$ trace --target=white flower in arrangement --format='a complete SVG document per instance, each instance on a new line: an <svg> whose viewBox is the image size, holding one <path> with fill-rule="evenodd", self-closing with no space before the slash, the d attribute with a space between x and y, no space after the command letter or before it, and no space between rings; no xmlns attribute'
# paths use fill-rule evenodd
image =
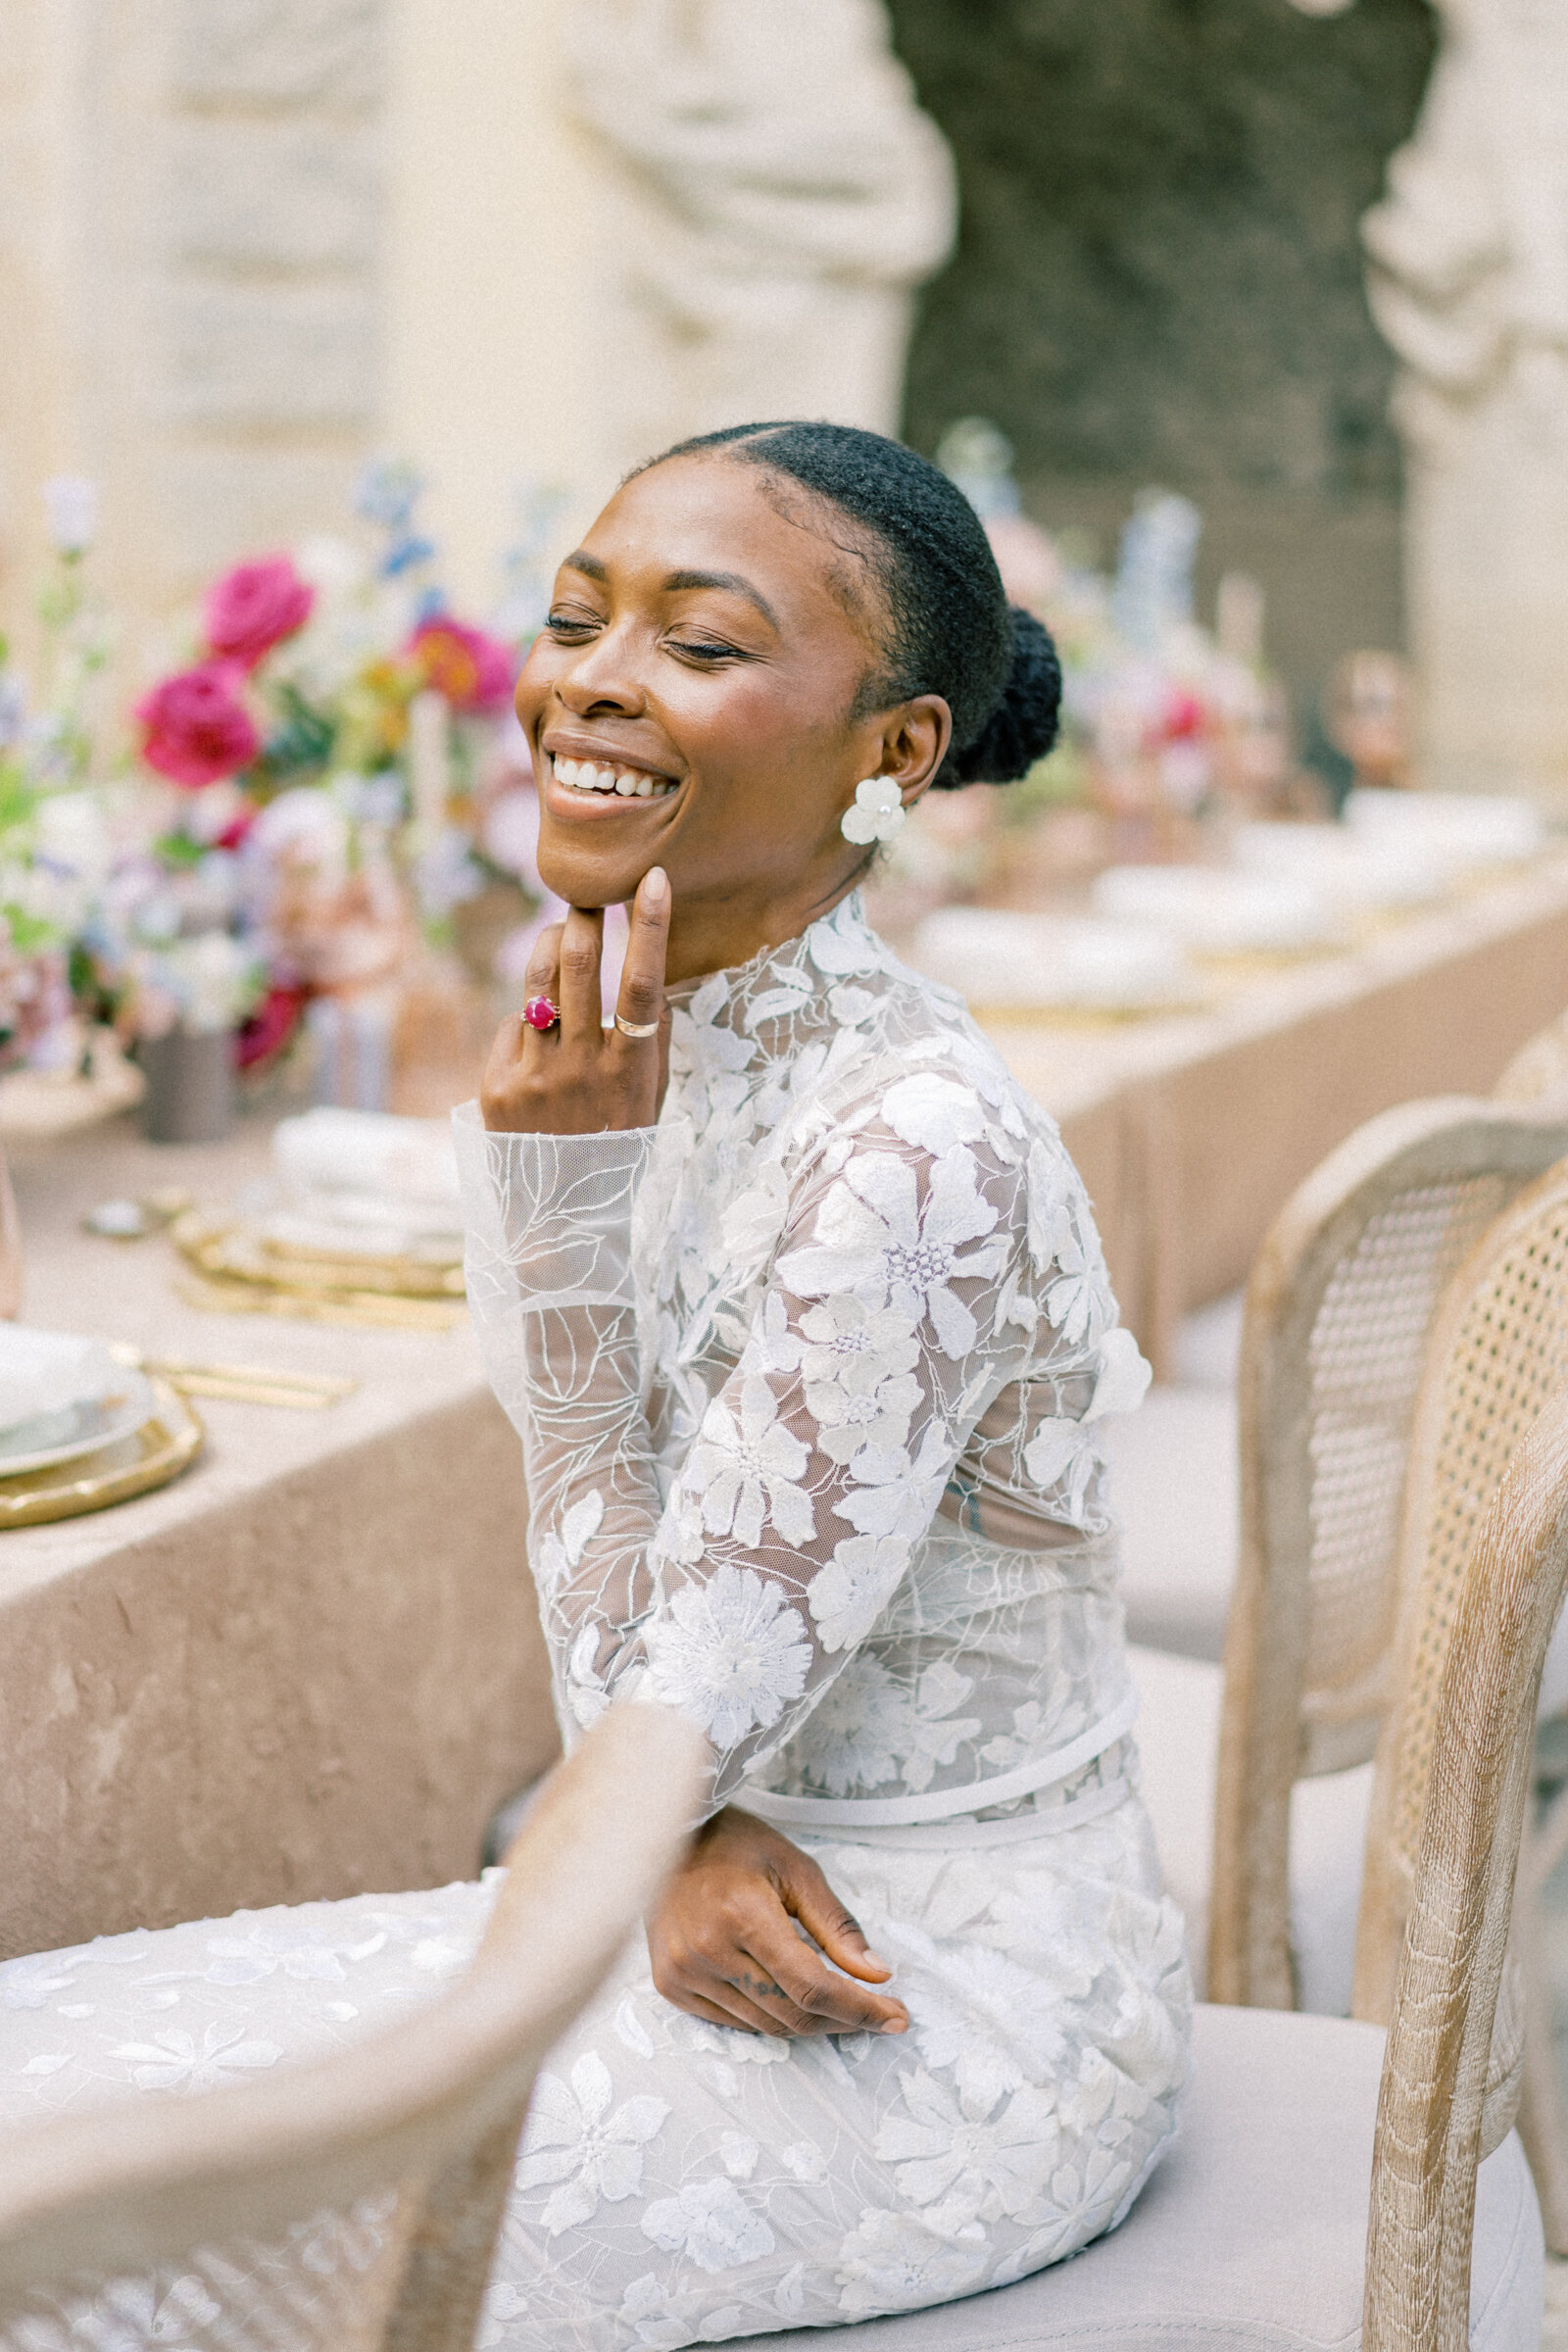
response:
<svg viewBox="0 0 1568 2352"><path fill-rule="evenodd" d="M685 1488L703 1496L703 1523L710 1534L730 1534L748 1551L760 1545L765 1517L788 1544L803 1544L815 1533L811 1498L796 1482L808 1465L809 1448L779 1420L777 1402L765 1379L750 1376L742 1381L738 1415L718 1398L709 1406L684 1475Z"/></svg>
<svg viewBox="0 0 1568 2352"><path fill-rule="evenodd" d="M667 2253L684 2255L706 2273L714 2274L762 2257L773 2250L775 2239L768 2224L749 2207L732 2180L720 2176L705 2181L688 2182L675 2197L650 2202L641 2218L642 2232Z"/></svg>
<svg viewBox="0 0 1568 2352"><path fill-rule="evenodd" d="M51 543L56 553L67 560L79 558L92 546L96 533L98 514L98 489L93 479L74 474L60 474L45 481L42 487Z"/></svg>
<svg viewBox="0 0 1568 2352"><path fill-rule="evenodd" d="M1005 1255L1005 1241L988 1241L965 1254L959 1246L991 1234L1000 1213L977 1190L978 1165L971 1152L959 1145L930 1162L924 1205L919 1201L915 1167L892 1152L864 1152L852 1158L818 1209L814 1231L815 1244L787 1253L780 1261L780 1279L805 1298L848 1291L892 1306L917 1323L928 1314L945 1353L956 1359L974 1349L978 1329L971 1309L953 1293L952 1283L999 1273Z"/></svg>
<svg viewBox="0 0 1568 2352"><path fill-rule="evenodd" d="M613 2080L599 2053L589 2050L570 2069L569 2082L547 2071L539 2077L530 2106L516 2175L516 2187L523 2192L551 2185L540 2216L541 2225L551 2236L590 2220L601 2200L618 2203L636 2192L642 2184L645 2146L655 2137L671 2112L664 2101L647 2094L635 2095L612 2109Z"/></svg>
<svg viewBox="0 0 1568 2352"><path fill-rule="evenodd" d="M823 1648L830 1652L854 1645L868 1632L905 1574L910 1555L908 1543L898 1537L858 1536L839 1542L829 1562L812 1578L806 1594Z"/></svg>
<svg viewBox="0 0 1568 2352"><path fill-rule="evenodd" d="M903 1445L921 1393L911 1370L920 1353L912 1320L894 1307L870 1308L852 1294L840 1293L809 1308L801 1320L804 1347L800 1363L807 1407L818 1424L817 1449L836 1462L847 1463L866 1444L884 1446Z"/></svg>
<svg viewBox="0 0 1568 2352"><path fill-rule="evenodd" d="M755 1729L766 1730L803 1690L811 1651L797 1612L787 1606L781 1588L751 1571L724 1564L703 1582L687 1584L674 1593L665 1613L650 1622L646 1632L650 1686L655 1698L691 1716L720 1750L733 1748Z"/></svg>

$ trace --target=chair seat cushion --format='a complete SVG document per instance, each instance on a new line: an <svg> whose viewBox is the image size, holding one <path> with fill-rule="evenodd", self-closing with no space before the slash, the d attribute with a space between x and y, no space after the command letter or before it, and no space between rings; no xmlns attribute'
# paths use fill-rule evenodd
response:
<svg viewBox="0 0 1568 2352"><path fill-rule="evenodd" d="M1187 1918L1195 1981L1202 1992L1211 1878L1215 1781L1222 1690L1222 1670L1203 1661L1134 1647L1128 1657L1141 1701L1134 1735L1141 1758L1141 1790L1151 1817L1167 1889ZM1290 1934L1302 2008L1341 2018L1349 2012L1356 1928L1373 1769L1370 1763L1297 1783L1292 1792L1289 1847Z"/></svg>
<svg viewBox="0 0 1568 2352"><path fill-rule="evenodd" d="M1121 1530L1121 1590L1130 1639L1158 1648L1217 1662L1221 1656L1238 1554L1237 1405L1234 1395L1201 1389L1154 1387L1136 1412L1102 1422L1100 1438L1110 1465L1110 1494Z"/></svg>
<svg viewBox="0 0 1568 2352"><path fill-rule="evenodd" d="M853 2332L858 2352L1042 2352L1049 2347L1137 2352L1179 2346L1201 2352L1352 2352L1359 2342L1372 2146L1384 2035L1373 2026L1296 2014L1205 2006L1196 2016L1193 2074L1177 2141L1120 2230L1072 2258L1013 2285L937 2308L862 2324ZM1542 2227L1534 2187L1517 2136L1511 2133L1478 2171L1471 2299L1471 2352L1535 2352L1541 2333L1544 2285ZM749 2339L792 2352L846 2350L845 2332L838 2328Z"/></svg>

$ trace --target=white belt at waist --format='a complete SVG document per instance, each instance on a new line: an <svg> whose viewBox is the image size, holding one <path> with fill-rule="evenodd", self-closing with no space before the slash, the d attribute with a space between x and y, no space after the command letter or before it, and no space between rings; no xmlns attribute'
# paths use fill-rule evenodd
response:
<svg viewBox="0 0 1568 2352"><path fill-rule="evenodd" d="M1000 1776L949 1788L898 1798L819 1798L788 1795L743 1784L735 1793L735 1802L773 1825L825 1832L841 1828L904 1827L946 1820L1008 1802L1063 1779L1097 1757L1131 1729L1138 1711L1137 1690L1130 1689L1121 1702L1073 1740Z"/></svg>

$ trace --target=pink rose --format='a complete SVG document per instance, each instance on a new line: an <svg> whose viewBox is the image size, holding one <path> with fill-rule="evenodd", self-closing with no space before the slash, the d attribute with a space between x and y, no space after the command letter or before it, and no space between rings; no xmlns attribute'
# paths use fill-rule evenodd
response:
<svg viewBox="0 0 1568 2352"><path fill-rule="evenodd" d="M492 711L508 707L515 672L512 649L481 631L440 614L420 624L410 639L409 653L423 672L424 682L442 694L455 710L472 712Z"/></svg>
<svg viewBox="0 0 1568 2352"><path fill-rule="evenodd" d="M147 764L178 784L195 790L233 775L253 761L261 750L261 738L236 689L244 674L230 662L209 662L164 680L138 705L135 715L144 732L142 750Z"/></svg>
<svg viewBox="0 0 1568 2352"><path fill-rule="evenodd" d="M282 556L237 565L210 589L205 610L207 641L214 655L254 668L271 648L303 627L315 605L315 589L298 574L290 559Z"/></svg>

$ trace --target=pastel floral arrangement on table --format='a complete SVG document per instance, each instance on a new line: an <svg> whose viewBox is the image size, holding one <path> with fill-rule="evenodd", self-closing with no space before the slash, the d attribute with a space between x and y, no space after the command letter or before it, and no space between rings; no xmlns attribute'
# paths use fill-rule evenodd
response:
<svg viewBox="0 0 1568 2352"><path fill-rule="evenodd" d="M438 936L460 906L494 878L476 839L477 793L510 705L519 647L450 612L428 577L433 549L415 524L418 480L404 467L380 464L363 476L357 505L383 540L373 562L340 540L314 539L293 553L242 563L214 583L203 603L193 661L156 683L134 710L141 762L172 792L153 854L165 872L165 901L193 873L228 892L220 926L248 949L248 1000L232 999L241 1067L270 1058L287 1043L310 1000L392 984L421 931ZM112 993L122 961L111 951L100 965ZM131 926L146 934L145 907Z"/></svg>
<svg viewBox="0 0 1568 2352"><path fill-rule="evenodd" d="M988 420L970 417L952 425L938 446L937 461L970 499L986 527L1010 600L1036 612L1055 638L1064 676L1059 745L1023 781L997 792L928 795L885 862L875 893L878 917L896 931L946 901L986 900L1012 884L1030 898L1043 879L1029 856L1047 818L1073 809L1097 818L1106 861L1192 855L1209 819L1262 814L1277 807L1292 777L1285 697L1263 661L1261 591L1238 574L1224 581L1213 631L1194 617L1193 569L1202 517L1188 500L1155 490L1142 493L1122 532L1115 572L1102 572L1081 533L1048 534L1023 514L1008 442Z"/></svg>
<svg viewBox="0 0 1568 2352"><path fill-rule="evenodd" d="M542 560L559 501L533 493L507 564L506 596L488 628L451 612L432 577L434 548L416 523L419 480L405 466L379 462L363 474L355 503L374 548L326 537L237 564L211 585L187 630L181 658L137 698L117 728L104 703L112 637L85 580L97 506L92 484L70 476L46 486L54 559L39 604L43 648L32 694L0 640L0 1066L63 1071L80 1065L88 1035L149 1040L172 1031L231 1030L241 1068L274 1060L314 1003L394 995L419 957L474 943L482 979L514 933L517 967L550 902L532 867L537 821L525 751L509 709L518 662L546 609Z"/></svg>

